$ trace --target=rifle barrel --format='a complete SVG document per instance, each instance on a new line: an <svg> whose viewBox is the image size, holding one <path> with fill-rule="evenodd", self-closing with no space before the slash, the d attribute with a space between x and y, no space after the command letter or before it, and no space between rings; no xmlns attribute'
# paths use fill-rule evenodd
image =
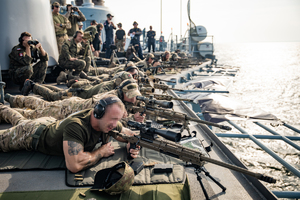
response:
<svg viewBox="0 0 300 200"><path fill-rule="evenodd" d="M232 128L228 126L222 125L215 123L202 120L195 118L189 117L185 114L183 113L175 112L171 110L161 109L163 108L157 109L153 108L150 110L147 108L140 107L136 106L132 106L131 108L133 112L133 113L140 112L145 112L146 115L157 116L168 118L178 122L193 121L199 123L217 127L226 130L231 130Z"/></svg>

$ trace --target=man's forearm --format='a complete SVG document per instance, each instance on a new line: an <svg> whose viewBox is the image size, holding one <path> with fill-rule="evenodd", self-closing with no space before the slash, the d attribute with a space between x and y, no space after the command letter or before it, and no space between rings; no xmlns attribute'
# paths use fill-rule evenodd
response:
<svg viewBox="0 0 300 200"><path fill-rule="evenodd" d="M98 149L92 152L85 152L83 146L80 144L76 142L70 141L64 141L64 152L66 164L67 167L71 172L76 173L91 166L95 164L101 159L103 155L103 151L101 147Z"/></svg>

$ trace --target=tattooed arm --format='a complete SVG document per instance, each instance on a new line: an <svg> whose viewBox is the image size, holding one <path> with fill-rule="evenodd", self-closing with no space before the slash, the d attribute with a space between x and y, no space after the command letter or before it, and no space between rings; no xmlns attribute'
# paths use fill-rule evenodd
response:
<svg viewBox="0 0 300 200"><path fill-rule="evenodd" d="M103 157L107 157L113 154L114 154L114 149L111 145L111 142L101 146L100 148L92 152L84 152L84 150L83 146L79 143L72 141L63 141L63 148L65 159L66 165L69 170L74 173L78 173L77 172L87 168L95 164Z"/></svg>

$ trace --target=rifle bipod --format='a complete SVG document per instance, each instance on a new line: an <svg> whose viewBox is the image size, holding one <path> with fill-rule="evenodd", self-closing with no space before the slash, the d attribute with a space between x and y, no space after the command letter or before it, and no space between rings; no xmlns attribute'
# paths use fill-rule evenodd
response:
<svg viewBox="0 0 300 200"><path fill-rule="evenodd" d="M193 165L195 169L194 170L195 174L197 175L197 179L200 184L200 185L205 196L207 200L209 200L209 198L206 190L203 184L202 179L200 175L201 172L205 172L203 173L219 186L222 190L222 192L225 192L226 188L218 181L212 177L208 171L207 171L205 167L202 166L202 167L194 165Z"/></svg>

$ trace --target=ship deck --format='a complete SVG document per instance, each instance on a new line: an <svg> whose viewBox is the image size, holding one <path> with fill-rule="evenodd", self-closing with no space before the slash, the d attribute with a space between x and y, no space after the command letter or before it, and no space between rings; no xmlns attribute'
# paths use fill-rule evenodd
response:
<svg viewBox="0 0 300 200"><path fill-rule="evenodd" d="M242 199L246 200L251 199L276 199L276 197L256 179L249 177L237 172L209 163L206 163L205 167L215 179L227 188L226 192L222 192L222 189L202 173L201 176L206 190L210 199ZM74 190L77 188L65 186L65 170L28 170L26 171L0 171L0 193L25 191L27 192L34 191L65 190L70 189ZM197 124L193 124L190 129L197 132L197 137L201 140L203 140L204 145L208 147L211 142L215 144L214 145L210 154L211 158L232 164L237 164L242 166L242 164L234 159L234 156L228 154L228 149L224 146L220 146L216 140L218 140L206 125ZM191 194L191 199L205 199L205 197L192 167L187 167L186 170L190 184ZM186 113L193 117L197 116L189 108L179 101L173 101L175 111ZM17 87L11 86L4 91L13 94L19 94ZM167 79L169 79L177 75L164 75L156 77ZM5 129L11 126L8 124L1 124L0 129ZM200 67L206 66L210 63L205 61ZM65 85L60 85L59 87L65 88ZM48 83L52 85L56 85L56 83ZM180 73L185 73L184 71Z"/></svg>

